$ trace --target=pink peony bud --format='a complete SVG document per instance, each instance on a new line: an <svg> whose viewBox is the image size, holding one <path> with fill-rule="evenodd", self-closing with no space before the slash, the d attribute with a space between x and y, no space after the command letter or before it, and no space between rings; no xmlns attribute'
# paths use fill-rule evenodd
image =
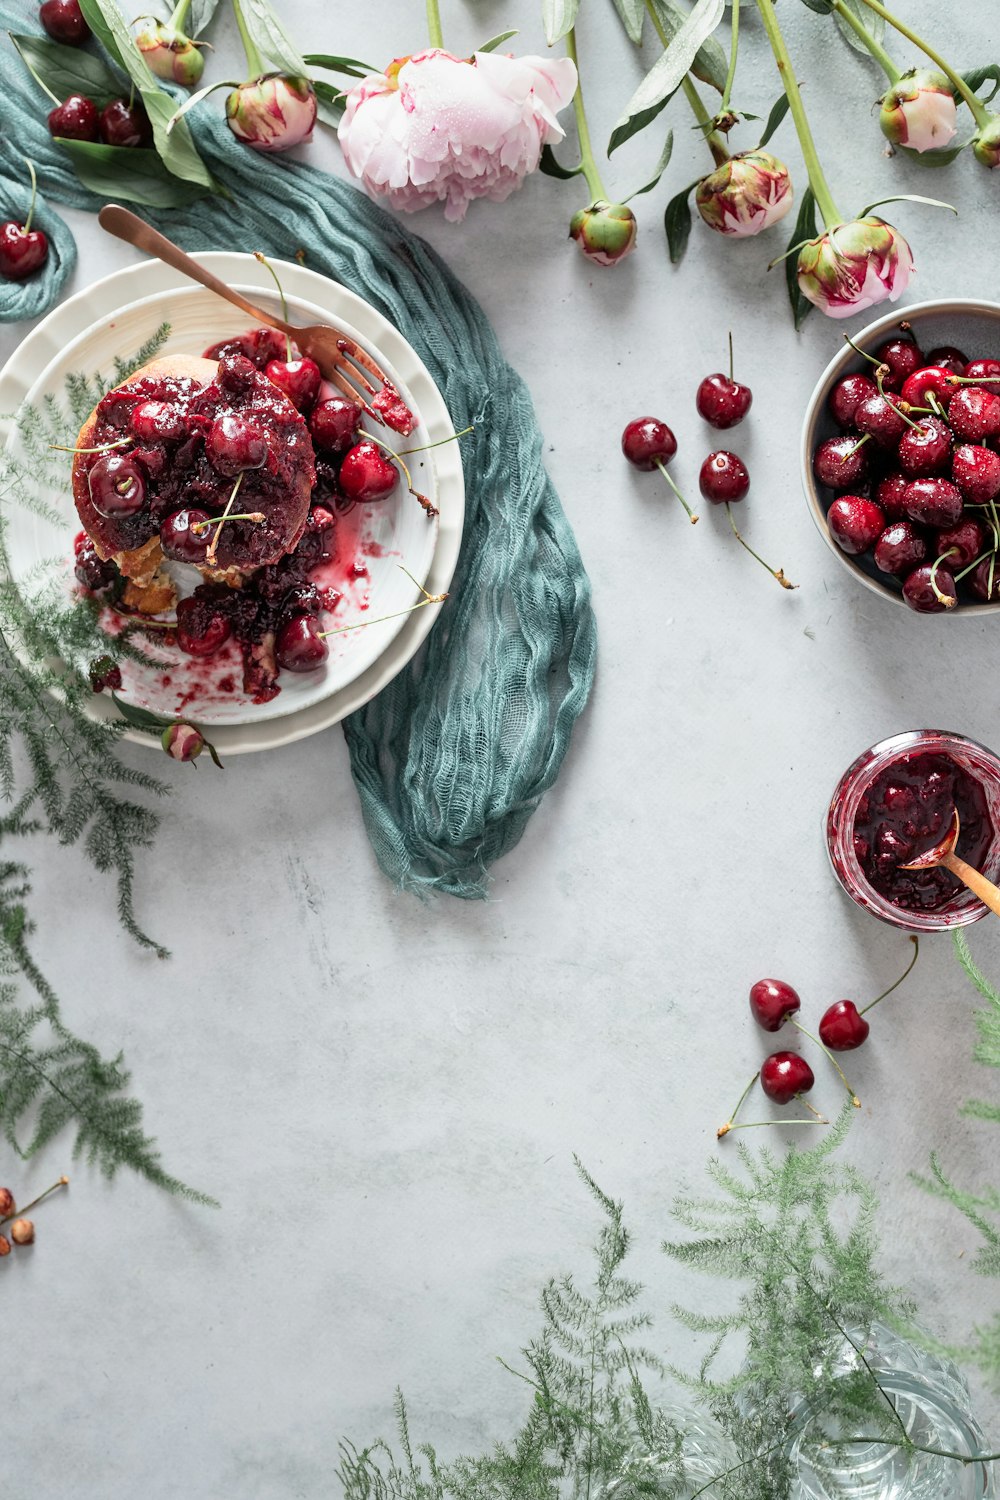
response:
<svg viewBox="0 0 1000 1500"><path fill-rule="evenodd" d="M317 118L317 99L311 84L307 78L279 75L269 75L241 84L227 96L226 105L227 122L234 135L254 149L266 152L280 152L309 140Z"/></svg>
<svg viewBox="0 0 1000 1500"><path fill-rule="evenodd" d="M161 737L161 741L164 751L175 760L183 762L195 760L205 747L206 741L200 732L192 725L182 722L175 722L165 728Z"/></svg>
<svg viewBox="0 0 1000 1500"><path fill-rule="evenodd" d="M385 195L394 210L412 212L440 202L449 221L463 220L470 201L480 198L503 202L539 164L542 147L564 138L556 116L572 99L578 77L571 59L478 53L470 60L433 48L392 62L382 75L369 75L348 92L338 134L346 165L372 195Z"/></svg>
<svg viewBox="0 0 1000 1500"><path fill-rule="evenodd" d="M885 300L895 301L907 287L914 268L910 248L898 230L876 217L871 216L838 226L806 244L799 253L797 265L798 285L804 296L830 317L839 318L851 316Z"/></svg>
<svg viewBox="0 0 1000 1500"><path fill-rule="evenodd" d="M135 34L135 41L152 72L159 78L190 87L198 82L204 70L203 54L196 44L183 33L150 18L143 18Z"/></svg>
<svg viewBox="0 0 1000 1500"><path fill-rule="evenodd" d="M944 75L932 69L915 69L904 75L886 94L881 101L879 121L882 133L892 144L906 147L920 153L947 147L957 134L957 105L950 84Z"/></svg>
<svg viewBox="0 0 1000 1500"><path fill-rule="evenodd" d="M752 151L734 156L697 184L696 199L697 211L708 226L720 233L742 237L756 235L782 219L792 205L793 193L790 175L784 164L766 152Z"/></svg>
<svg viewBox="0 0 1000 1500"><path fill-rule="evenodd" d="M1000 165L1000 116L993 116L988 124L980 130L973 143L973 149L976 159L983 165L989 168L995 168Z"/></svg>
<svg viewBox="0 0 1000 1500"><path fill-rule="evenodd" d="M574 214L570 228L570 237L575 240L583 254L593 263L604 266L615 265L631 253L635 245L637 230L636 220L630 208L623 204L613 204L600 200Z"/></svg>

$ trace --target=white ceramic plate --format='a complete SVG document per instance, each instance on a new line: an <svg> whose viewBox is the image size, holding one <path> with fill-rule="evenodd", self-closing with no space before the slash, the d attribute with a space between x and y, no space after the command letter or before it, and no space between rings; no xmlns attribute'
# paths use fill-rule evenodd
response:
<svg viewBox="0 0 1000 1500"><path fill-rule="evenodd" d="M172 324L168 350L200 353L208 344L246 329L247 317L157 262L146 262L105 279L58 307L25 339L0 376L0 411L52 395L62 401L66 374L75 371L112 373L115 354L130 355L162 321ZM419 596L399 564L434 593L447 591L457 561L464 513L464 488L457 442L413 457L414 483L434 500L442 514L436 525L402 487L382 507L360 507L339 520L346 597L329 625L378 616L408 607ZM331 658L317 673L281 675L281 693L268 705L253 705L240 693L223 696L211 689L185 706L184 713L210 726L213 742L230 754L283 744L334 723L378 692L413 656L440 611L431 606L394 620L330 638ZM291 321L333 321L377 356L420 419L419 431L402 443L408 447L448 436L453 429L441 396L413 350L381 315L345 288L299 266L281 262L278 270L291 305ZM41 560L63 555L68 579L70 542L79 524L68 496L46 495L65 519L64 529L15 509L9 515L9 547L14 580L22 580ZM225 279L249 291L269 308L277 305L269 275L250 255L211 253L202 257ZM131 697L165 715L177 711L177 700L163 688L160 671L135 681ZM350 564L359 553L368 575L346 577ZM94 698L94 714L114 712L104 698ZM139 735L137 742L155 746L155 740Z"/></svg>

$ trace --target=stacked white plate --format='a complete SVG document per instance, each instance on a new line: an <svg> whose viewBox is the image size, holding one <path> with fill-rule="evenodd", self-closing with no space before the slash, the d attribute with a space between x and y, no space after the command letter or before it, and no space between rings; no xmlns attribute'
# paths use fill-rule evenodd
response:
<svg viewBox="0 0 1000 1500"><path fill-rule="evenodd" d="M383 503L358 507L338 519L339 553L360 559L356 583L347 566L342 599L327 627L382 620L328 637L329 660L314 672L280 674L280 692L270 703L255 704L244 694L189 691L182 714L205 726L220 752L231 754L271 748L307 736L340 720L377 694L410 661L440 613L435 605L402 614L424 596L447 592L457 563L464 518L464 482L458 442L449 442L408 459L416 488L429 496L440 512L432 520L402 483ZM144 262L105 278L60 305L25 338L0 375L0 412L15 412L24 402L40 407L48 400L67 411L66 379L69 374L99 375L114 384L116 357L129 360L164 322L171 328L163 353L201 354L209 345L247 330L247 315L156 261ZM411 449L450 437L454 431L441 394L414 350L380 313L341 285L296 264L276 262L292 323L328 322L342 329L375 357L419 420L415 432L405 440L376 428L384 439ZM66 454L66 488L43 488L40 495L58 521L6 501L8 563L14 583L25 592L35 591L46 571L70 596L73 542L80 525L68 487L70 455ZM178 713L177 682L191 663L178 649L158 643L157 653L169 666L129 672L122 696L167 718ZM281 312L271 276L251 255L215 251L198 257L267 311ZM21 435L13 422L6 422L6 447L15 459L25 459ZM117 713L105 694L90 706L95 717ZM158 749L156 739L129 732L136 741Z"/></svg>

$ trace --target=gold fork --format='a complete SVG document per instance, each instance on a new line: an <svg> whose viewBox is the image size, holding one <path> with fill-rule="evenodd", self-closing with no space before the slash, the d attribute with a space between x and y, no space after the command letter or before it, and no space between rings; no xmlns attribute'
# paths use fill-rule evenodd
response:
<svg viewBox="0 0 1000 1500"><path fill-rule="evenodd" d="M107 232L160 260L236 306L256 320L293 338L306 355L315 361L324 377L375 419L405 436L412 432L417 422L388 378L373 358L345 333L329 325L295 326L259 308L131 211L111 203L99 210L98 221Z"/></svg>

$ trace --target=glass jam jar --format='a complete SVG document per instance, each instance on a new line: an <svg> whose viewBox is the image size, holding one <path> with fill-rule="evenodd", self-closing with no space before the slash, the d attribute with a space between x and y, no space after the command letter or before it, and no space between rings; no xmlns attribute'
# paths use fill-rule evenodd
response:
<svg viewBox="0 0 1000 1500"><path fill-rule="evenodd" d="M866 798L884 774L897 765L905 775L917 756L944 756L977 785L972 789L980 814L979 843L985 845L978 857L971 857L960 839L958 851L995 883L1000 879L1000 758L976 741L946 731L916 730L894 735L862 753L846 771L833 794L826 820L827 847L834 873L845 891L857 904L885 922L910 932L935 932L969 924L986 915L988 908L963 885L940 902L926 909L897 902L873 884L864 867L855 840L856 826L867 805ZM973 819L969 817L967 832L976 837Z"/></svg>

